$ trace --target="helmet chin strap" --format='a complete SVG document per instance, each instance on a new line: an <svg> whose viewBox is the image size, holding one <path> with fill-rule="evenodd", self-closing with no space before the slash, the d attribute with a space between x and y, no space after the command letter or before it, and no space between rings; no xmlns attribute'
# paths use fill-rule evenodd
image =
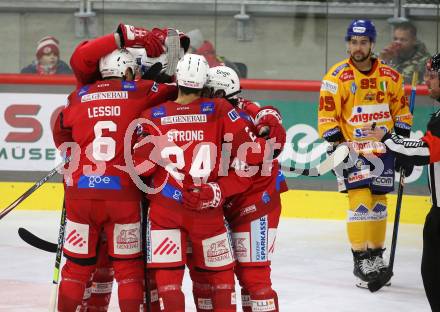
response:
<svg viewBox="0 0 440 312"><path fill-rule="evenodd" d="M224 97L227 99L233 98L234 96L240 93L241 93L241 89L239 90L234 92Z"/></svg>

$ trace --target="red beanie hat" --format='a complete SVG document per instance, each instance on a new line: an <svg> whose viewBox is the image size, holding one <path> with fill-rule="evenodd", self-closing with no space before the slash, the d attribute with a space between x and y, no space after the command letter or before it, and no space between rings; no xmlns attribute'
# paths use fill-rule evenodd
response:
<svg viewBox="0 0 440 312"><path fill-rule="evenodd" d="M37 44L36 55L37 59L41 58L42 55L45 54L53 53L59 57L59 42L55 37L51 36L46 36L39 40Z"/></svg>

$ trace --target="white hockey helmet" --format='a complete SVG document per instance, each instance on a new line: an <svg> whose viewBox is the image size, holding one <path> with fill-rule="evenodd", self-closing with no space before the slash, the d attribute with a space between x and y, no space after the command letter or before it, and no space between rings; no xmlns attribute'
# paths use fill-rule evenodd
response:
<svg viewBox="0 0 440 312"><path fill-rule="evenodd" d="M131 69L134 76L136 69L136 62L134 57L128 50L124 49L118 49L114 51L101 58L99 62L99 68L102 78L113 77L124 77L126 72L127 68Z"/></svg>
<svg viewBox="0 0 440 312"><path fill-rule="evenodd" d="M231 98L238 94L241 91L239 78L236 72L232 68L225 66L216 66L209 69L208 74L208 80L206 86L213 89L213 94L220 90L224 90L224 98Z"/></svg>
<svg viewBox="0 0 440 312"><path fill-rule="evenodd" d="M203 89L204 86L208 78L208 74L209 66L204 56L195 54L185 54L184 56L178 63L176 71L176 78L178 86L181 86L196 89Z"/></svg>

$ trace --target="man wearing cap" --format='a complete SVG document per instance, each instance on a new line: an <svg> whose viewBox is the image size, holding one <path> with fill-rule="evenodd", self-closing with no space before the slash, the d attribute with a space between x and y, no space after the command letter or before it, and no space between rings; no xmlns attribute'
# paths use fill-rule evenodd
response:
<svg viewBox="0 0 440 312"><path fill-rule="evenodd" d="M21 73L30 73L43 75L64 74L71 74L72 71L68 65L64 61L60 60L59 41L55 37L51 36L46 36L38 41L36 51L36 60L31 64L25 67L21 71Z"/></svg>
<svg viewBox="0 0 440 312"><path fill-rule="evenodd" d="M348 27L345 38L349 57L333 66L324 77L321 84L318 117L318 132L334 149L339 143L348 142L352 148L349 165L341 171L337 169L338 185L339 191L348 193L347 232L354 259L354 274L360 281L356 285L362 288L371 280L386 271L387 267L383 259L387 214L387 202L385 194L394 190L394 172L399 168L394 163L394 157L381 142L363 134L363 127L375 128L376 126L384 131L394 131L406 137L409 136L412 123L412 116L403 90L402 75L372 55L376 37L375 25L370 20L354 20ZM410 167L404 173L411 173Z"/></svg>

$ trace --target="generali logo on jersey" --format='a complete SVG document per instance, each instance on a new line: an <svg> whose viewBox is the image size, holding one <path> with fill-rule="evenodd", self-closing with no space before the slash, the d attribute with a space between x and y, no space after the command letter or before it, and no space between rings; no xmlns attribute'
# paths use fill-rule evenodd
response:
<svg viewBox="0 0 440 312"><path fill-rule="evenodd" d="M105 92L99 92L88 94L85 95L81 97L81 101L82 103L91 101L102 100L108 100L127 99L128 97L128 92L126 91L109 91Z"/></svg>
<svg viewBox="0 0 440 312"><path fill-rule="evenodd" d="M187 115L178 115L162 117L161 120L161 124L164 125L171 124L192 123L205 123L207 122L207 118L205 114L191 114Z"/></svg>
<svg viewBox="0 0 440 312"><path fill-rule="evenodd" d="M386 104L379 104L377 105L370 105L354 106L352 110L352 114L348 122L353 125L363 124L369 122L382 122L391 120L391 115L389 111L389 106Z"/></svg>

